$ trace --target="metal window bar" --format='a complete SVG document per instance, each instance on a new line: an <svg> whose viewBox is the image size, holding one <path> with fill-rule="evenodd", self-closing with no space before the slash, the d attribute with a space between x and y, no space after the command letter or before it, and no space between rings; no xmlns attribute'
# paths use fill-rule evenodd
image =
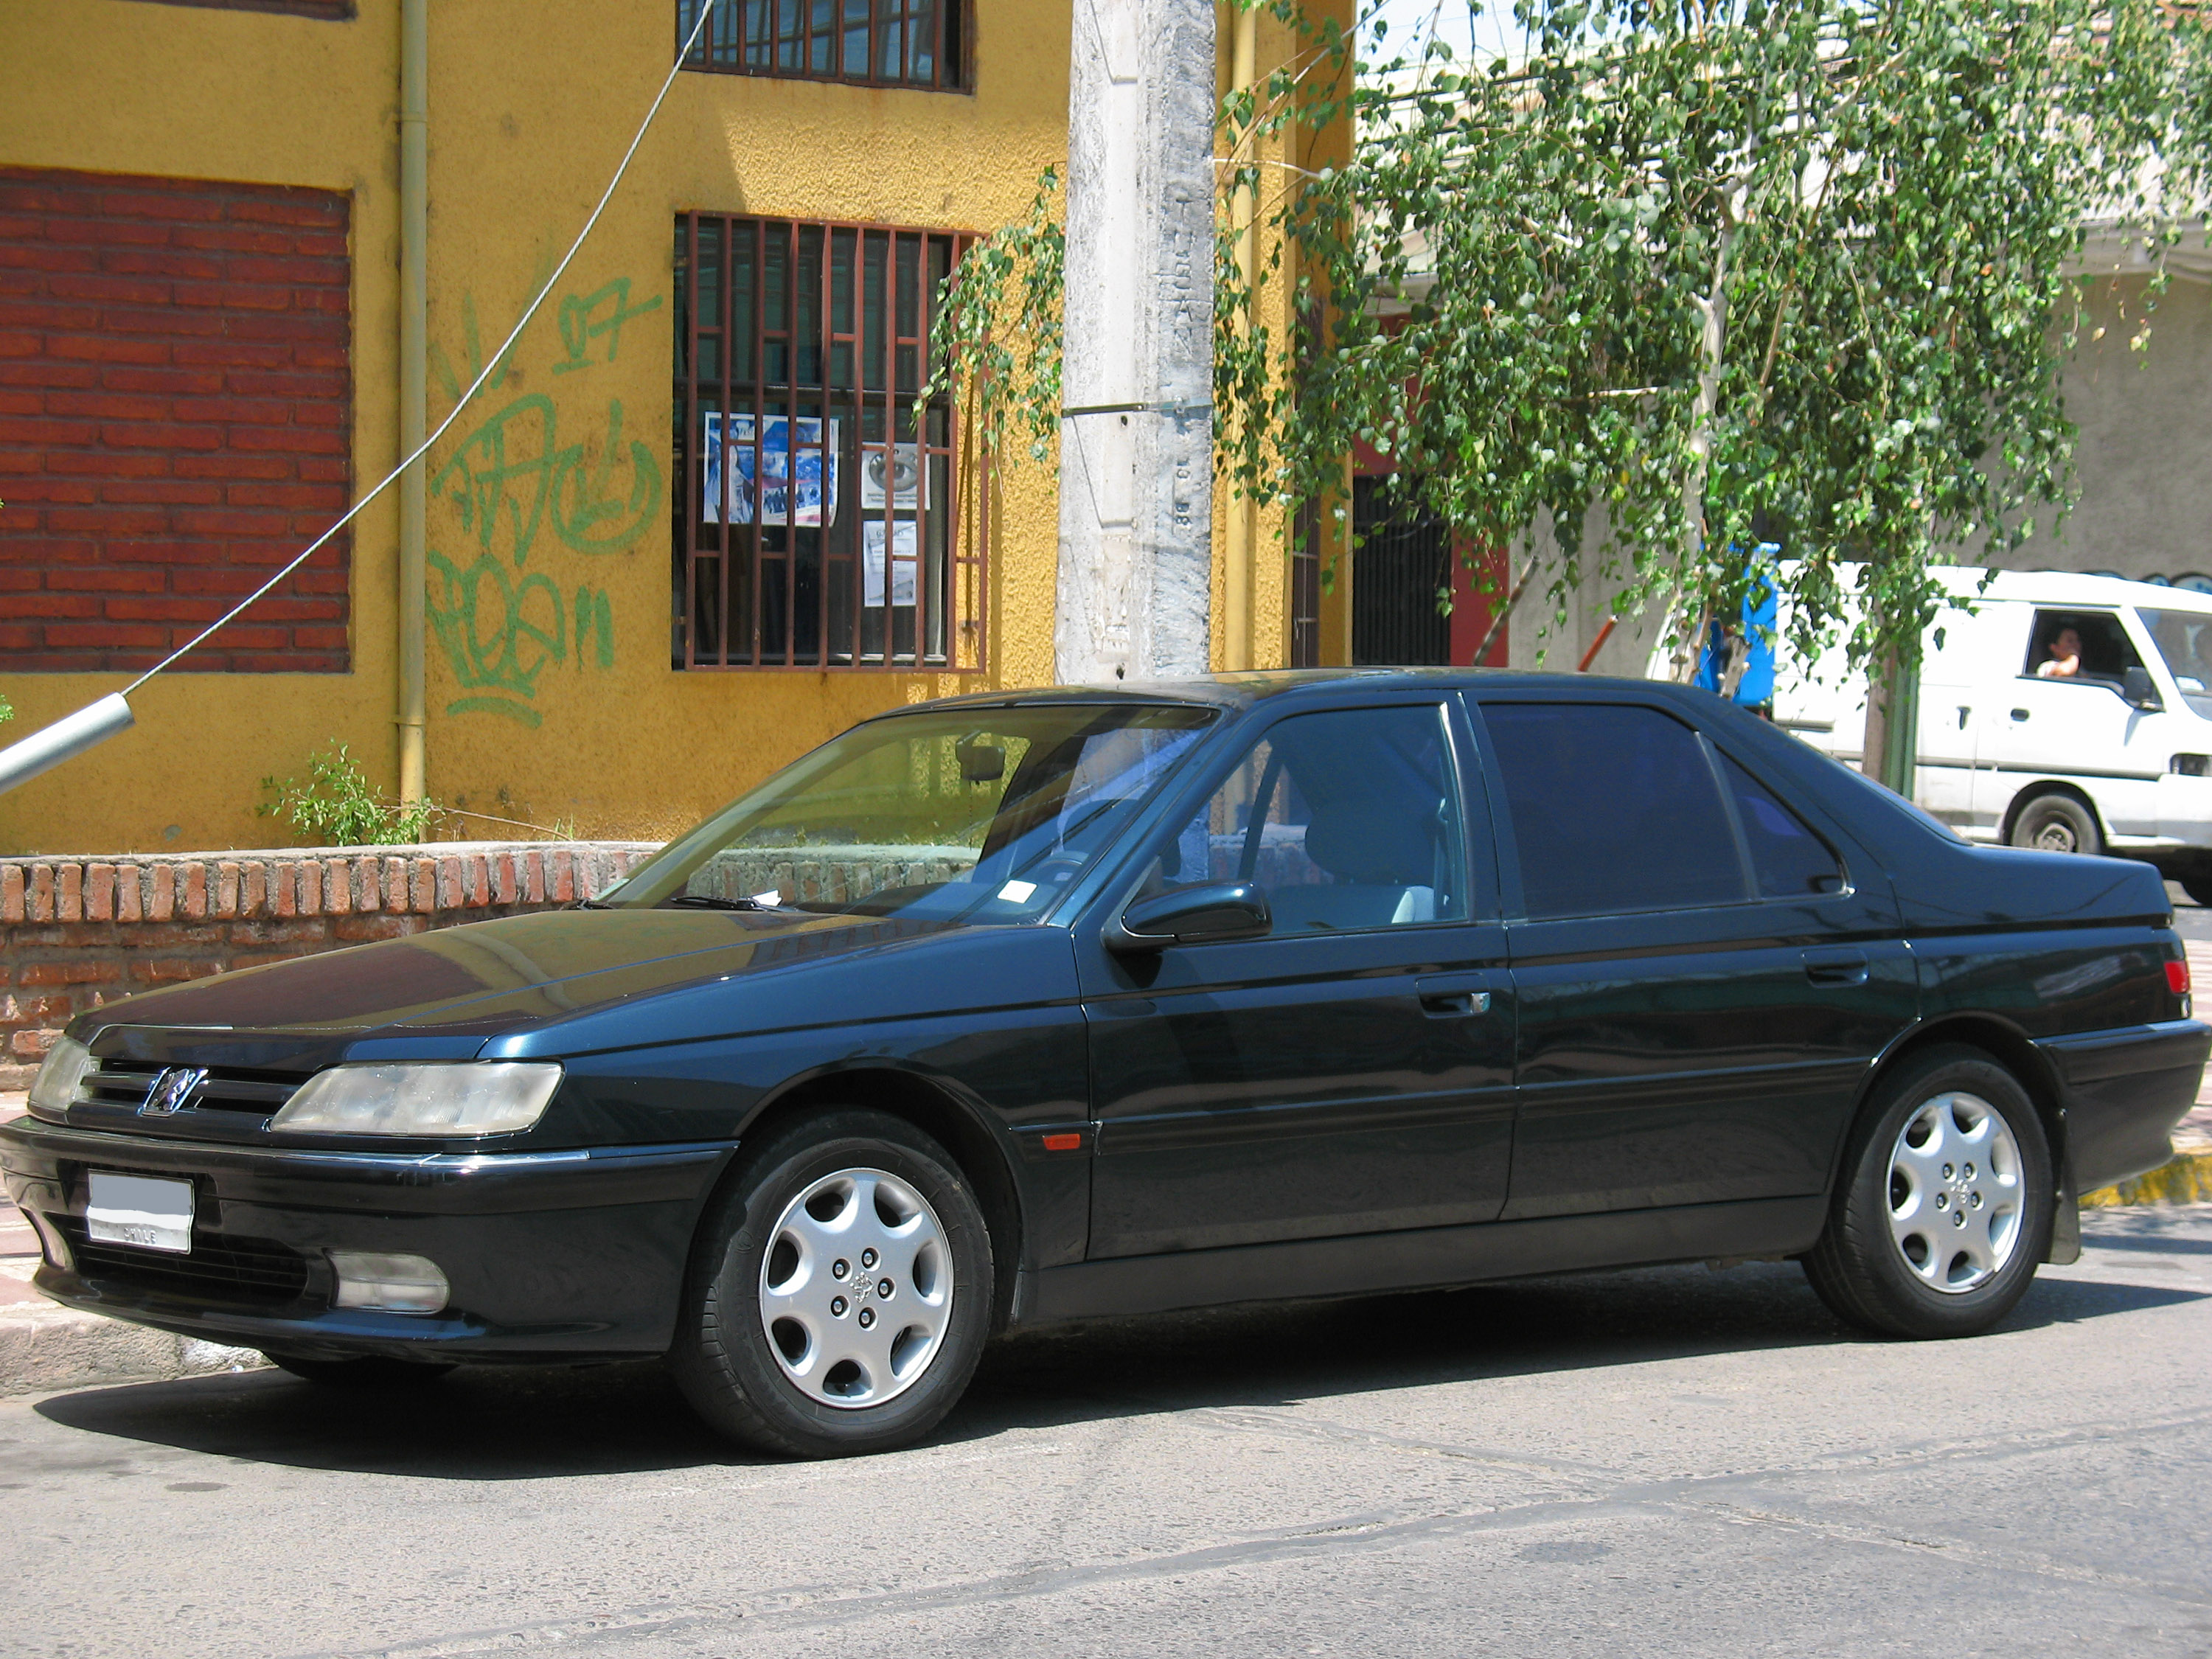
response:
<svg viewBox="0 0 2212 1659"><path fill-rule="evenodd" d="M846 669L971 673L982 668L988 482L980 454L963 465L962 427L948 396L920 404L934 301L970 238L962 234L692 213L677 226L678 285L684 321L677 343L675 410L684 489L676 491L674 661L679 667Z"/></svg>
<svg viewBox="0 0 2212 1659"><path fill-rule="evenodd" d="M715 14L686 60L685 68L711 72L960 91L972 87L968 47L972 0L677 0L678 44L688 40L702 4L712 4Z"/></svg>

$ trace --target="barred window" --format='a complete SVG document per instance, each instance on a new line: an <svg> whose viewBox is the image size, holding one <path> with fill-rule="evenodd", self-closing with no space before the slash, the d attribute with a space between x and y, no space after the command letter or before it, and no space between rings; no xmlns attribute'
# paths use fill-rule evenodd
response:
<svg viewBox="0 0 2212 1659"><path fill-rule="evenodd" d="M684 325L675 332L676 493L674 662L680 668L894 669L967 672L982 667L985 519L978 465L963 453L949 396L921 400L933 310L968 238L954 234L690 213L677 222L676 290Z"/></svg>
<svg viewBox="0 0 2212 1659"><path fill-rule="evenodd" d="M815 79L948 90L965 90L971 85L968 70L969 0L711 0L715 13L684 64L695 70L784 78ZM678 41L687 40L697 21L701 0L678 0Z"/></svg>

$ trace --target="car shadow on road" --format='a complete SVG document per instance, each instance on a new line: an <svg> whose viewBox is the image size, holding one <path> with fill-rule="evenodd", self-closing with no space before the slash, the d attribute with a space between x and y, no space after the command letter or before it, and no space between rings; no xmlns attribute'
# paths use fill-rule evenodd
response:
<svg viewBox="0 0 2212 1659"><path fill-rule="evenodd" d="M1721 1273L1694 1266L1601 1273L1430 1292L1115 1320L1011 1336L994 1344L938 1441L978 1441L1011 1431L1200 1408L1262 1406L1403 1388L1571 1371L1723 1352L1873 1341L1839 1324L1816 1299L1795 1266L1755 1262ZM565 1370L510 1367L466 1368L434 1384L394 1392L342 1391L270 1370L84 1389L46 1399L34 1408L49 1421L83 1431L266 1464L467 1481L550 1479L762 1463L701 1426L656 1361ZM2193 1290L2046 1274L2003 1328L2021 1331L2203 1299Z"/></svg>
<svg viewBox="0 0 2212 1659"><path fill-rule="evenodd" d="M1795 1264L1750 1263L1722 1273L1692 1266L1607 1272L1323 1304L1232 1310L1094 1324L1009 1337L991 1351L949 1431L979 1437L1014 1427L1056 1425L1123 1413L1289 1403L1384 1389L1571 1371L1735 1352L1881 1342L1841 1323L1820 1304ZM2028 1330L2203 1299L2202 1291L2093 1279L2045 1276L2000 1329Z"/></svg>

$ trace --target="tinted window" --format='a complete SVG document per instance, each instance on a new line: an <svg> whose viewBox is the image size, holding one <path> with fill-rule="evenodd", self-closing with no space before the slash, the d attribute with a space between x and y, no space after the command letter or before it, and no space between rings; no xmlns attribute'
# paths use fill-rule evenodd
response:
<svg viewBox="0 0 2212 1659"><path fill-rule="evenodd" d="M1489 704L1484 708L1518 850L1526 911L1532 917L1580 915L1735 902L1749 896L1730 821L1702 742L1687 726L1654 709L1616 705Z"/></svg>
<svg viewBox="0 0 2212 1659"><path fill-rule="evenodd" d="M1208 883L1242 882L1259 885L1268 898L1277 935L1374 928L1462 919L1468 913L1458 799L1441 710L1432 706L1321 713L1285 719L1261 738L1149 866L1141 896Z"/></svg>
<svg viewBox="0 0 2212 1659"><path fill-rule="evenodd" d="M1722 769L1734 799L1759 891L1766 897L1791 898L1838 890L1842 872L1830 849L1771 793L1731 760L1722 759Z"/></svg>

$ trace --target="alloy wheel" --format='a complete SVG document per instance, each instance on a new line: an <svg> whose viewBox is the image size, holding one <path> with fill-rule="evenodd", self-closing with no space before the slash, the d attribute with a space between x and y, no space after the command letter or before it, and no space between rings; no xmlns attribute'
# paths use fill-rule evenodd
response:
<svg viewBox="0 0 2212 1659"><path fill-rule="evenodd" d="M773 1353L787 1380L811 1399L830 1407L855 1409L881 1405L906 1390L925 1373L947 1332L955 1290L952 1257L938 1214L915 1188L883 1170L852 1167L816 1179L789 1202L775 1224L763 1263L759 1289L760 1316Z"/></svg>
<svg viewBox="0 0 2212 1659"><path fill-rule="evenodd" d="M2021 1150L2008 1125L1990 1103L1972 1093L1948 1091L1929 1098L1905 1121L1893 1147L1888 1179L1890 1231L1901 1259L1920 1282L1938 1291L1955 1295L1976 1290L2004 1267L2018 1246L2023 1213Z"/></svg>

